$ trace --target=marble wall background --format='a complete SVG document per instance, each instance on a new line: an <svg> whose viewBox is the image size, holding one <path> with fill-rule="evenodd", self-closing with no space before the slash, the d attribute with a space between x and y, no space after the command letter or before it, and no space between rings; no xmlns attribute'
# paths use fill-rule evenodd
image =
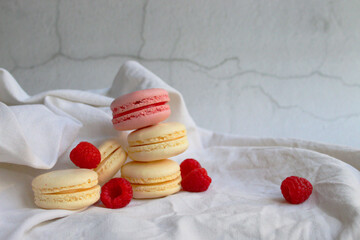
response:
<svg viewBox="0 0 360 240"><path fill-rule="evenodd" d="M29 94L58 88L88 89L109 87L120 65L128 59L137 60L183 93L191 113L200 126L217 131L234 133L245 136L274 137L289 137L360 147L360 2L356 0L343 1L323 0L229 0L173 1L165 0L133 1L103 0L99 1L81 0L0 0L0 66L9 70Z"/></svg>

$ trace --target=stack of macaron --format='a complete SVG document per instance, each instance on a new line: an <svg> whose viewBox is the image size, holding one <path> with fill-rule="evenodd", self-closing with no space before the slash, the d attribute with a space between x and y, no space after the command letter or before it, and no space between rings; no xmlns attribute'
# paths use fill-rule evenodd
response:
<svg viewBox="0 0 360 240"><path fill-rule="evenodd" d="M107 208L120 208L126 206L132 198L141 199L157 198L174 194L182 189L192 192L199 192L206 191L211 183L211 179L204 168L194 159L187 159L180 165L169 158L183 153L188 147L187 133L184 125L177 122L160 123L169 117L171 113L168 103L170 99L167 91L163 89L146 89L127 94L119 97L113 101L110 107L113 113L113 118L112 122L116 130L121 131L133 130L127 137L128 147L126 152L117 139L109 139L102 143L98 148L88 142L80 142L70 153L70 159L79 169L58 170L46 173L36 177L32 182L36 206L47 209L67 209L74 210L88 207L100 199ZM121 170L121 178L112 178ZM124 165L128 155L133 160Z"/></svg>
<svg viewBox="0 0 360 240"><path fill-rule="evenodd" d="M161 89L146 89L124 95L114 100L110 107L113 113L113 120L114 128L120 131L131 130L137 129L128 135L128 155L133 161L126 163L121 169L121 176L130 182L133 192L133 197L139 199L154 198L163 197L180 191L181 187L181 178L180 167L178 163L168 158L181 154L188 148L188 144L185 125L177 122L160 123L169 117L171 113L170 106L167 104L170 100L167 90Z"/></svg>
<svg viewBox="0 0 360 240"><path fill-rule="evenodd" d="M95 203L100 199L107 208L120 208L129 204L132 198L141 199L159 198L173 194L181 190L192 192L203 192L208 189L212 181L207 172L196 159L186 159L180 164L168 158L182 154L188 147L186 128L183 124L176 122L160 123L169 117L171 113L170 107L167 103L171 100L165 89L146 89L127 94L119 97L113 101L110 107L113 113L113 118L112 122L116 130L121 131L133 130L127 137L128 146L127 153L116 139L109 139L102 143L98 148L88 142L80 142L70 153L70 160L81 169L56 170L37 176L32 182L32 187L34 194L34 201L37 206L46 209L63 209L76 210L88 207ZM307 179L295 176L285 178L281 185L281 192L286 200L292 204L298 204L308 200L314 188ZM121 170L121 178L112 178ZM124 164L128 155L133 161Z"/></svg>

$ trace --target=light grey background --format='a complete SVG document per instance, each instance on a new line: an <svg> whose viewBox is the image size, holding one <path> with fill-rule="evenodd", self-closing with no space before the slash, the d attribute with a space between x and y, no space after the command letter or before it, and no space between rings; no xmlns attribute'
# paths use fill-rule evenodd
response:
<svg viewBox="0 0 360 240"><path fill-rule="evenodd" d="M45 90L61 88L84 89L104 88L109 87L117 71L123 62L129 59L137 60L171 85L181 91L192 115L199 126L217 131L234 133L246 136L273 137L290 137L360 147L360 1L302 0L250 0L154 1L124 1L110 0L106 1L64 0L0 0L0 66L10 71L29 94L35 94Z"/></svg>

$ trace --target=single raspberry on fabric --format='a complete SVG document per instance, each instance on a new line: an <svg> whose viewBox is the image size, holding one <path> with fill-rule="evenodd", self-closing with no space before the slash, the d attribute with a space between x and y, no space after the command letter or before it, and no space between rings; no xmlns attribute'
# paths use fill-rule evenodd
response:
<svg viewBox="0 0 360 240"><path fill-rule="evenodd" d="M190 159L185 159L180 165L181 173L181 177L184 179L192 170L197 168L201 168L201 166L199 162L197 160L189 158Z"/></svg>
<svg viewBox="0 0 360 240"><path fill-rule="evenodd" d="M195 168L197 169L193 169L184 179L183 178L181 183L183 190L191 192L202 192L207 190L212 180L208 175L206 170L203 168Z"/></svg>
<svg viewBox="0 0 360 240"><path fill-rule="evenodd" d="M307 179L295 176L291 176L289 177L288 177L284 180L283 181L281 185L281 190L282 194L286 200L287 201L292 204L299 204L303 202L309 198L312 192L313 188L312 184L307 180Z"/></svg>
<svg viewBox="0 0 360 240"><path fill-rule="evenodd" d="M123 178L113 178L104 185L102 186L101 190L101 194L100 198L104 205L108 208L117 209L115 208L120 208L124 207L129 204L133 196L133 191L130 182Z"/></svg>
<svg viewBox="0 0 360 240"><path fill-rule="evenodd" d="M101 155L99 151L95 146L88 142L80 142L70 153L70 158L73 163L77 166L81 168L83 168L92 169L97 167L101 160Z"/></svg>

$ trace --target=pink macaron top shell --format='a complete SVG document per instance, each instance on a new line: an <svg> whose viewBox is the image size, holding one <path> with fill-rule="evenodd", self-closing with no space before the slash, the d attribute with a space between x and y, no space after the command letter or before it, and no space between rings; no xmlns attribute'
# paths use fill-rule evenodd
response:
<svg viewBox="0 0 360 240"><path fill-rule="evenodd" d="M128 111L138 108L157 103L170 101L170 99L167 91L163 89L157 88L153 88L155 89L149 89L141 90L124 95L117 98L111 103L110 107L113 113L113 116Z"/></svg>
<svg viewBox="0 0 360 240"><path fill-rule="evenodd" d="M140 128L156 124L167 119L171 115L170 106L166 104L170 99L166 90L162 89L147 89L138 91L128 94L122 96L114 100L110 106L113 112L113 118L112 122L115 129L122 131L127 130L131 130Z"/></svg>

